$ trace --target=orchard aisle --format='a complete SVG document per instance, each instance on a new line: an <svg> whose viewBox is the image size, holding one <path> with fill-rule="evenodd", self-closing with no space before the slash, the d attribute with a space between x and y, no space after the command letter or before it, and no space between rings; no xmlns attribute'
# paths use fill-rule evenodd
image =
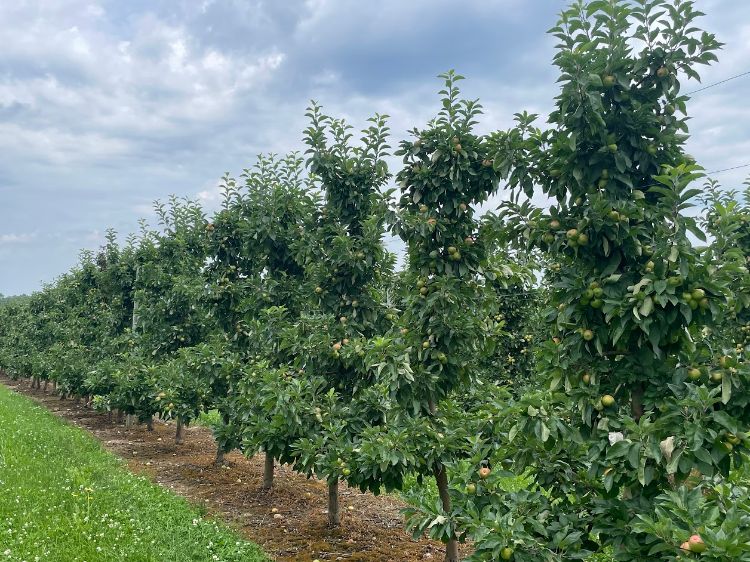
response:
<svg viewBox="0 0 750 562"><path fill-rule="evenodd" d="M218 467L213 465L216 447L210 431L202 427L191 427L186 430L185 444L178 446L174 443L174 424L155 423L153 433L142 426L129 430L108 420L107 416L43 390L32 390L28 380L13 381L0 375L0 383L32 399L66 421L91 433L111 452L123 458L134 473L143 475L206 509L209 514L218 516L259 544L276 560L283 562L302 562L340 560L360 562L443 560L444 546L427 540L415 541L403 531L402 502L390 496L376 496L345 488L341 492L342 526L333 532L327 529L326 501L327 489L324 483L307 479L283 467L277 467L275 487L270 493L262 491L263 457L248 459L235 452L227 456L228 466Z"/></svg>
<svg viewBox="0 0 750 562"><path fill-rule="evenodd" d="M0 558L5 562L112 562L116 561L165 562L214 562L264 562L268 559L256 544L242 540L236 532L217 520L204 517L205 511L143 477L132 474L121 460L102 449L101 444L87 433L68 425L37 404L0 384Z"/></svg>

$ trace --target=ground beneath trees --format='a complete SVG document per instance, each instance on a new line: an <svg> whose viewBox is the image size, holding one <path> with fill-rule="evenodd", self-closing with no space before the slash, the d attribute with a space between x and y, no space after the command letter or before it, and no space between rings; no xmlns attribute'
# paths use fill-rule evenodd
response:
<svg viewBox="0 0 750 562"><path fill-rule="evenodd" d="M13 381L0 375L0 382L12 389L33 399L72 424L88 430L110 451L125 459L133 472L141 474L204 507L208 513L226 521L249 539L259 544L278 562L302 562L343 560L353 562L411 562L431 559L438 561L445 557L442 545L426 540L415 541L403 531L400 510L406 504L391 496L375 496L342 486L340 490L342 521L340 530L327 529L327 489L324 483L302 477L284 466L277 467L274 488L271 492L261 492L263 456L248 459L237 453L227 454L228 466L218 468L213 464L216 448L210 430L202 427L187 427L183 446L174 444L174 424L155 423L153 433L142 426L128 429L109 420L107 416L43 390L31 390L29 380Z"/></svg>

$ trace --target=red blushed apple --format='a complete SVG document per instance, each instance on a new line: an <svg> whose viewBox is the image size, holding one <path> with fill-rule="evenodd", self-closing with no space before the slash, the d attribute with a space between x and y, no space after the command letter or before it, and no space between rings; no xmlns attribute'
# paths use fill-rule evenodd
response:
<svg viewBox="0 0 750 562"><path fill-rule="evenodd" d="M697 553L704 553L707 547L699 535L693 535L688 539L689 551Z"/></svg>

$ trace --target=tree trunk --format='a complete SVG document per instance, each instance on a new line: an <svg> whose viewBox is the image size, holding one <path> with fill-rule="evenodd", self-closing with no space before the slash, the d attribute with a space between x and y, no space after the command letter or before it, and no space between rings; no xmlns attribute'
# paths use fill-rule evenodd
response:
<svg viewBox="0 0 750 562"><path fill-rule="evenodd" d="M452 510L451 499L449 493L447 473L443 465L438 465L435 470L435 478L441 502L446 515L450 515ZM458 543L455 537L452 537L446 544L446 551L445 562L459 562Z"/></svg>
<svg viewBox="0 0 750 562"><path fill-rule="evenodd" d="M151 432L152 431L154 431L153 418L152 416L148 418L146 422L147 430Z"/></svg>
<svg viewBox="0 0 750 562"><path fill-rule="evenodd" d="M443 464L438 464L435 469L434 474L441 502L446 515L450 516L452 509L451 500L449 490L447 473ZM446 549L445 562L459 562L458 542L453 535L446 544ZM437 414L437 405L431 397L428 403L430 412L433 417Z"/></svg>
<svg viewBox="0 0 750 562"><path fill-rule="evenodd" d="M334 528L340 526L339 498L338 491L338 479L337 479L328 483L328 526Z"/></svg>
<svg viewBox="0 0 750 562"><path fill-rule="evenodd" d="M53 382L53 391L56 392L57 390L58 384L57 386L57 382L55 379Z"/></svg>
<svg viewBox="0 0 750 562"><path fill-rule="evenodd" d="M116 412L116 423L121 425L124 421L124 413L121 409L117 409Z"/></svg>
<svg viewBox="0 0 750 562"><path fill-rule="evenodd" d="M126 414L125 421L125 425L126 429L132 429L135 424L135 416L131 414Z"/></svg>
<svg viewBox="0 0 750 562"><path fill-rule="evenodd" d="M644 408L643 404L644 396L644 392L643 385L639 383L633 388L631 395L631 411L634 419L637 423L644 414Z"/></svg>
<svg viewBox="0 0 750 562"><path fill-rule="evenodd" d="M46 392L48 388L49 380L47 379L45 379L43 387L43 391Z"/></svg>
<svg viewBox="0 0 750 562"><path fill-rule="evenodd" d="M177 418L176 434L175 438L176 444L180 445L184 443L184 427L182 417Z"/></svg>
<svg viewBox="0 0 750 562"><path fill-rule="evenodd" d="M220 445L218 445L217 450L215 461L215 465L220 466L224 464L225 460L225 452L223 447L220 443Z"/></svg>
<svg viewBox="0 0 750 562"><path fill-rule="evenodd" d="M223 444L219 443L217 446L217 452L215 462L215 464L220 466L225 463L225 455L228 451L225 450ZM222 422L225 427L229 424L229 419L230 419L228 414L224 413L222 416Z"/></svg>
<svg viewBox="0 0 750 562"><path fill-rule="evenodd" d="M274 475L274 458L272 454L265 452L265 459L262 490L266 491L270 491L273 487Z"/></svg>

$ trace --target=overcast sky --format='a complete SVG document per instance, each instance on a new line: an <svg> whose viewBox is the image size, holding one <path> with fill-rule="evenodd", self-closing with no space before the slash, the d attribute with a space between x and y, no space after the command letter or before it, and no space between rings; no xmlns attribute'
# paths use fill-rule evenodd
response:
<svg viewBox="0 0 750 562"><path fill-rule="evenodd" d="M394 145L412 127L423 124L437 112L437 74L453 67L467 77L463 88L468 97L480 97L485 108L482 131L509 127L515 111L549 112L556 92L552 40L545 33L564 4L563 0L379 0L14 0L0 3L0 293L14 294L36 290L75 264L80 248L98 248L108 226L124 235L136 230L138 218L150 218L152 201L174 194L202 198L209 209L217 204L217 181L225 171L237 175L261 152L299 150L307 102L314 98L329 112L360 126L374 112L390 114ZM692 137L688 149L709 171L750 163L750 75L697 94L690 108ZM708 14L700 23L726 43L718 64L704 72L704 85L750 70L750 2L743 0L696 0L697 6ZM750 168L716 175L726 187L738 187Z"/></svg>

